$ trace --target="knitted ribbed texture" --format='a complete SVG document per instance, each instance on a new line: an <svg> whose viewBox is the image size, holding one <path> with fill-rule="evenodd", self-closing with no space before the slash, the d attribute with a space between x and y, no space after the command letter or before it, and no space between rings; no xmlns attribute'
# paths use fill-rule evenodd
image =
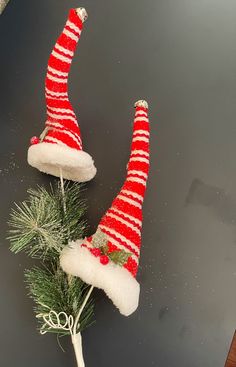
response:
<svg viewBox="0 0 236 367"><path fill-rule="evenodd" d="M94 235L76 243L72 243L69 247L64 250L61 257L61 264L64 270L69 273L80 277L86 282L103 289L113 301L123 314L127 315L133 312L137 306L139 291L135 278L137 273L140 255L141 239L142 215L142 206L146 189L149 167L149 131L148 106L145 101L138 101L135 105L135 115L133 127L133 134L130 158L127 167L127 175L124 184L107 212L102 218ZM124 256L125 261L118 264L112 259L120 250ZM102 249L105 244L106 248L105 259L104 252L99 253L98 248ZM129 281L128 275L135 280L135 282ZM125 295L121 303L119 297L123 297L122 291ZM107 276L111 279L106 279L106 268L107 270ZM90 254L89 258L84 251ZM95 258L96 264L91 258ZM118 284L119 281L125 284Z"/></svg>
<svg viewBox="0 0 236 367"><path fill-rule="evenodd" d="M68 97L68 76L75 50L80 37L83 26L82 20L80 18L77 14L75 9L70 9L69 16L63 31L57 41L49 59L45 85L45 89L47 108L47 117L46 126L51 127L56 130L50 130L46 136L44 142L61 144L65 144L70 147L80 150L82 149L81 135L76 116Z"/></svg>
<svg viewBox="0 0 236 367"><path fill-rule="evenodd" d="M121 190L114 200L110 208L102 218L98 226L99 229L106 234L108 240L107 244L109 247L109 253L117 250L122 249L131 254L124 266L133 276L136 276L139 261L141 241L142 213L142 205L145 193L149 167L149 125L146 104L139 102L136 107L135 117L133 127L133 136L131 148L131 153L127 168L127 177ZM92 241L94 236L87 238L86 245L89 249L93 248Z"/></svg>
<svg viewBox="0 0 236 367"><path fill-rule="evenodd" d="M74 112L68 96L68 77L72 61L76 47L81 35L83 24L87 14L84 8L79 8L70 10L66 24L53 49L48 62L47 73L45 83L45 91L47 111L47 116L45 129L38 140L37 136L31 139L31 146L28 151L28 160L29 164L43 172L57 176L61 175L67 179L82 182L92 179L96 173L92 158L89 154L83 151L80 129Z"/></svg>

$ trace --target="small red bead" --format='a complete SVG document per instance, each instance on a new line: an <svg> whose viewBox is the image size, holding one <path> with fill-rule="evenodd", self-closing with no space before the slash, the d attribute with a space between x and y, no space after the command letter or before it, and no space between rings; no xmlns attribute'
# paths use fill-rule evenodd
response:
<svg viewBox="0 0 236 367"><path fill-rule="evenodd" d="M40 141L38 137L37 136L33 136L30 140L30 144L33 145L38 144Z"/></svg>
<svg viewBox="0 0 236 367"><path fill-rule="evenodd" d="M100 256L101 254L101 250L98 248L93 248L92 250L91 248L91 253L96 257Z"/></svg>
<svg viewBox="0 0 236 367"><path fill-rule="evenodd" d="M104 255L103 255L101 256L100 257L100 263L103 265L107 265L109 263L109 259L108 256Z"/></svg>

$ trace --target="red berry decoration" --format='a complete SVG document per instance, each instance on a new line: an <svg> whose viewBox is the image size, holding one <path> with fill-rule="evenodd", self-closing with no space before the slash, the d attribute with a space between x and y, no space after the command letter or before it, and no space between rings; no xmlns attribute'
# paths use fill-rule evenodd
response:
<svg viewBox="0 0 236 367"><path fill-rule="evenodd" d="M100 263L103 265L107 265L109 263L109 259L108 256L104 255L103 255L101 256L100 257Z"/></svg>
<svg viewBox="0 0 236 367"><path fill-rule="evenodd" d="M91 251L92 254L96 257L100 256L101 254L101 250L98 248L93 248Z"/></svg>
<svg viewBox="0 0 236 367"><path fill-rule="evenodd" d="M32 145L36 145L37 144L40 142L39 138L37 136L33 136L30 140L30 144Z"/></svg>

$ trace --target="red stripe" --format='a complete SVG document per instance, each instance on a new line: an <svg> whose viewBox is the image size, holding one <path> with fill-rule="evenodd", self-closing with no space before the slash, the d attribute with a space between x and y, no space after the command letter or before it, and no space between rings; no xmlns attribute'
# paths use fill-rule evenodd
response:
<svg viewBox="0 0 236 367"><path fill-rule="evenodd" d="M81 150L80 145L69 136L66 134L62 132L50 130L47 135L47 137L51 137L56 139L67 145L69 147L79 150Z"/></svg>
<svg viewBox="0 0 236 367"><path fill-rule="evenodd" d="M77 44L77 42L62 32L62 33L59 37L56 44L65 48L69 50L70 51L74 52Z"/></svg>
<svg viewBox="0 0 236 367"><path fill-rule="evenodd" d="M63 132L63 131L67 131L71 133L78 142L80 145L81 143L81 141L77 134L70 130L65 128L65 127L56 126L55 127L54 122L53 120L50 124L50 121L47 121L46 124L46 126L53 128L51 129L56 129Z"/></svg>
<svg viewBox="0 0 236 367"><path fill-rule="evenodd" d="M65 29L72 33L76 36L79 37L80 33L75 30L68 25L67 26L66 24Z"/></svg>
<svg viewBox="0 0 236 367"><path fill-rule="evenodd" d="M148 174L149 168L149 164L144 162L138 161L131 161L130 163L129 161L128 167L128 171L133 170L140 171L144 173Z"/></svg>
<svg viewBox="0 0 236 367"><path fill-rule="evenodd" d="M126 238L134 244L137 248L140 248L140 244L141 240L140 235L139 235L129 227L126 225L120 222L116 219L105 215L102 219L99 225L104 225L109 228L114 230Z"/></svg>
<svg viewBox="0 0 236 367"><path fill-rule="evenodd" d="M149 152L149 144L148 142L140 141L133 141L131 147L131 151L136 150L142 150L146 152Z"/></svg>
<svg viewBox="0 0 236 367"><path fill-rule="evenodd" d="M43 142L53 144L58 144L55 142L53 142L49 140L46 138L43 140Z"/></svg>
<svg viewBox="0 0 236 367"><path fill-rule="evenodd" d="M67 76L63 76L56 73L57 72L52 72L51 70L49 71L48 69L47 74L48 75L50 75L57 78L64 79L65 79L65 82L67 82L67 78L69 78Z"/></svg>
<svg viewBox="0 0 236 367"><path fill-rule="evenodd" d="M126 242L122 241L122 240L111 233L110 232L109 230L105 230L103 227L103 232L107 234L112 238L118 242L126 248L132 253L136 256L139 257L138 251L137 253L131 246L129 246Z"/></svg>
<svg viewBox="0 0 236 367"><path fill-rule="evenodd" d="M47 78L46 79L46 88L47 88L52 91L54 92L58 92L65 93L67 92L67 83L59 83L51 80Z"/></svg>
<svg viewBox="0 0 236 367"><path fill-rule="evenodd" d="M141 199L134 196L130 193L131 194L129 194L125 192L123 192L123 188L120 192L120 194L121 194L129 199L134 200L136 202L138 203L136 204L141 204L141 206L143 202L143 198L141 201ZM134 194L135 196L135 193Z"/></svg>
<svg viewBox="0 0 236 367"><path fill-rule="evenodd" d="M125 184L124 184L122 189L124 189L132 191L142 196L144 196L145 192L145 186L137 182L130 181L126 181Z"/></svg>
<svg viewBox="0 0 236 367"><path fill-rule="evenodd" d="M71 104L68 99L66 100L60 100L49 98L47 96L47 107L53 107L57 108L70 109L73 114L75 115Z"/></svg>
<svg viewBox="0 0 236 367"><path fill-rule="evenodd" d="M116 208L141 221L142 219L142 211L138 208L133 205L118 198L115 198L115 199L112 204L112 206Z"/></svg>
<svg viewBox="0 0 236 367"><path fill-rule="evenodd" d="M78 125L74 122L70 120L62 119L58 119L50 117L47 118L46 126L48 121L49 125L51 121L52 122L57 122L61 124L65 127L65 129L70 131L76 134L81 137L81 133Z"/></svg>
<svg viewBox="0 0 236 367"><path fill-rule="evenodd" d="M63 51L58 48L57 47L57 43L54 47L53 51L61 55L62 56L67 58L70 59L70 63L72 60L73 56L72 56L67 53ZM64 44L64 48L67 49L67 46L66 48ZM69 61L68 62L69 64Z"/></svg>
<svg viewBox="0 0 236 367"><path fill-rule="evenodd" d="M143 111L147 113L147 108L139 106L136 107L136 112L141 111Z"/></svg>
<svg viewBox="0 0 236 367"><path fill-rule="evenodd" d="M52 107L48 106L47 109L49 112L54 113L66 118L67 117L71 117L76 119L76 117L74 112L72 109L70 112L62 111L64 112L60 111L56 111L52 108L61 108L59 107Z"/></svg>
<svg viewBox="0 0 236 367"><path fill-rule="evenodd" d="M149 123L145 121L136 121L134 124L134 132L138 130L144 130L149 132L150 130Z"/></svg>
<svg viewBox="0 0 236 367"><path fill-rule="evenodd" d="M146 181L146 178L145 177L140 174L142 173L138 174L140 173L132 173L128 172L127 177L132 177L136 178L141 179L144 181Z"/></svg>
<svg viewBox="0 0 236 367"><path fill-rule="evenodd" d="M78 27L82 32L83 27L83 23L81 19L78 15L75 9L70 9L68 19Z"/></svg>
<svg viewBox="0 0 236 367"><path fill-rule="evenodd" d="M122 214L117 212L118 211L116 211L111 207L108 211L107 213L111 213L118 216L119 217L123 219L128 222L134 226L138 229L140 230L141 228L141 226L136 222L133 220L132 220L125 215Z"/></svg>
<svg viewBox="0 0 236 367"><path fill-rule="evenodd" d="M135 260L130 257L129 257L127 262L124 266L124 268L126 268L131 274L131 275L135 277L137 273L138 267L138 265Z"/></svg>
<svg viewBox="0 0 236 367"><path fill-rule="evenodd" d="M134 158L132 157L143 158L147 158L145 159L149 160L149 156L143 153L136 153L132 152L130 156L131 159L131 157ZM145 152L148 153L150 152Z"/></svg>
<svg viewBox="0 0 236 367"><path fill-rule="evenodd" d="M51 54L49 60L48 65L53 68L63 72L68 73L70 69L71 64L69 63L64 62L60 60Z"/></svg>
<svg viewBox="0 0 236 367"><path fill-rule="evenodd" d="M134 135L135 138L139 137L144 138L142 137L149 139L149 136L148 135L144 133L139 133L141 132L137 133L135 131L135 137Z"/></svg>

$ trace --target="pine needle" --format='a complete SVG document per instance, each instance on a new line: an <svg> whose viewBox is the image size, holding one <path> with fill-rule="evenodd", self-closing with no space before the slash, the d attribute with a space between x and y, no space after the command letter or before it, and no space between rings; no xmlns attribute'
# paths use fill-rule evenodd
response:
<svg viewBox="0 0 236 367"><path fill-rule="evenodd" d="M71 315L75 319L84 300L87 293L88 285L80 279L76 277L68 277L61 269L59 265L59 258L62 248L68 244L69 240L75 240L83 237L84 231L86 227L86 223L83 218L86 208L85 202L81 198L81 185L77 183L72 183L66 182L64 188L64 197L60 185L53 187L48 191L42 187L28 190L29 198L20 204L16 204L10 215L9 226L10 226L8 238L10 242L10 248L14 253L25 252L30 256L41 260L41 267L35 267L25 272L26 282L30 297L34 300L36 317L39 322L39 330L45 332L55 333L61 336L69 334L69 331L53 328L45 324L43 317L48 315L51 310L57 313L64 312L67 316ZM85 307L80 318L77 332L84 330L87 326L91 325L93 314L93 302L91 299ZM66 213L64 210L64 205L66 205Z"/></svg>

